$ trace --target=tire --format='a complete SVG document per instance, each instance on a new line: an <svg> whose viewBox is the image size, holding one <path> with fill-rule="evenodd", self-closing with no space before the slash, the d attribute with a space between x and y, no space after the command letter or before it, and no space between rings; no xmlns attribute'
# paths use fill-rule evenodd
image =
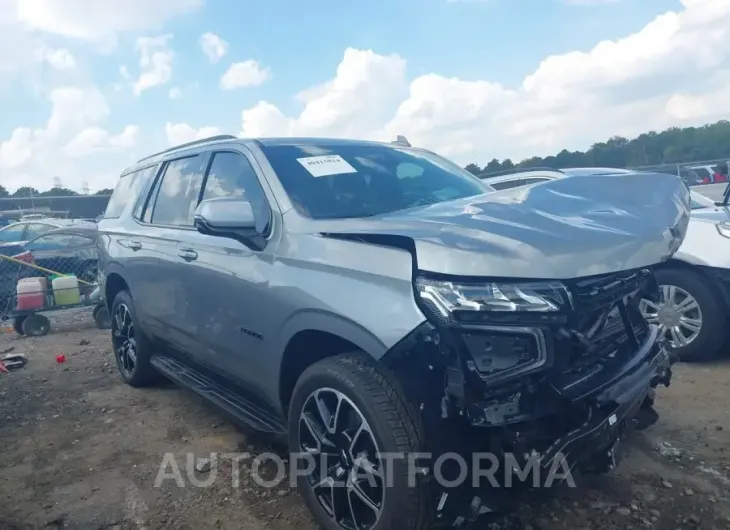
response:
<svg viewBox="0 0 730 530"><path fill-rule="evenodd" d="M698 303L702 318L702 322L699 334L686 346L672 349L681 361L691 362L711 360L718 356L726 339L725 331L727 316L725 306L719 294L719 289L714 289L708 280L698 272L688 268L667 268L656 271L656 277L660 286L675 286L689 293Z"/></svg>
<svg viewBox="0 0 730 530"><path fill-rule="evenodd" d="M21 326L23 334L28 337L39 337L47 335L49 333L51 326L50 319L38 313L28 315L22 322Z"/></svg>
<svg viewBox="0 0 730 530"><path fill-rule="evenodd" d="M292 453L303 451L300 435L306 437L314 431L308 430L301 416L315 392L339 393L357 408L369 426L379 454L388 453L413 454L423 450L423 430L414 407L410 405L395 380L373 361L361 354L355 353L328 358L316 363L307 369L299 379L293 392L289 410L289 442ZM427 509L428 501L428 484L422 480L418 480L415 487L408 487L408 459L395 459L388 465L392 470L386 488L384 483L382 498L375 494L382 502L381 511L373 530L420 530L428 527ZM340 530L344 527L337 523L320 501L308 476L299 476L296 481L300 492L319 525L326 530Z"/></svg>
<svg viewBox="0 0 730 530"><path fill-rule="evenodd" d="M23 316L18 316L14 317L13 322L13 330L19 335L24 336L23 327L22 329L23 323L27 317L26 315L21 315Z"/></svg>
<svg viewBox="0 0 730 530"><path fill-rule="evenodd" d="M133 300L128 291L124 290L118 293L112 305L111 324L112 344L116 361L120 374L125 382L132 387L144 387L154 385L163 379L162 375L151 366L150 361L153 350L151 341L142 333L139 325ZM134 345L134 363L130 367L129 358L120 353L120 349L129 343L124 330L129 329L127 325L130 321L132 325ZM122 327L118 325L117 315L127 314L122 320ZM124 354L128 354L128 347Z"/></svg>

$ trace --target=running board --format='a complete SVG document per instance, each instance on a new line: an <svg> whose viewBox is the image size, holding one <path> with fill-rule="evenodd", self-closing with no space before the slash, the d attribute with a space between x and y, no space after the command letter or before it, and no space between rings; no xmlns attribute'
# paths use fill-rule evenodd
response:
<svg viewBox="0 0 730 530"><path fill-rule="evenodd" d="M193 391L222 409L245 426L254 431L263 434L286 438L287 430L283 423L274 418L271 413L242 396L234 392L195 369L171 357L153 356L150 360L151 365L161 373L180 385Z"/></svg>

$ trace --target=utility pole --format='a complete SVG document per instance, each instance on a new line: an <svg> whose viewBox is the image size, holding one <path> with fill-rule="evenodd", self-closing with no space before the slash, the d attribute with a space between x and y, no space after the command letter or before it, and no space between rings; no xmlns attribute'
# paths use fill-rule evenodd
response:
<svg viewBox="0 0 730 530"><path fill-rule="evenodd" d="M87 181L83 181L82 184L81 190L83 195L89 195L90 191L89 185Z"/></svg>

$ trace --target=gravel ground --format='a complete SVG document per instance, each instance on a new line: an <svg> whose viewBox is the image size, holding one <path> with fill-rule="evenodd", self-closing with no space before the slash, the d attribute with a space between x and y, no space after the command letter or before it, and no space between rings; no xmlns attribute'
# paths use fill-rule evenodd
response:
<svg viewBox="0 0 730 530"><path fill-rule="evenodd" d="M173 454L184 476L187 454L203 459L213 453L248 452L255 455L272 449L238 431L229 421L190 392L169 385L140 391L123 385L114 367L108 332L95 329L87 310L53 316L54 327L50 336L24 340L11 333L0 334L0 352L9 350L29 356L28 366L0 379L0 490L2 501L0 529L60 528L88 530L115 529L287 529L308 530L316 528L297 493L287 486L270 489L257 485L243 469L238 487L233 484L230 461L220 459L192 478L215 478L210 487L195 487L187 478L182 488L170 480L154 487L165 453ZM528 495L516 513L482 524L478 528L547 530L651 528L660 529L700 528L706 530L730 528L730 460L726 451L730 437L729 363L678 367L675 381L669 389L660 389L658 404L661 421L649 430L635 434L626 442L626 454L618 470L606 476L579 478L577 488L557 488ZM58 353L66 354L66 362L58 365L55 359Z"/></svg>

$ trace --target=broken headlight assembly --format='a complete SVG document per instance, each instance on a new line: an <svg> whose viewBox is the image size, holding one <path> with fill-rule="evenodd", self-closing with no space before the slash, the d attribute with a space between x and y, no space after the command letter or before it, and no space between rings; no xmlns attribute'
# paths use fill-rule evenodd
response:
<svg viewBox="0 0 730 530"><path fill-rule="evenodd" d="M420 303L430 321L441 328L448 328L454 338L469 355L466 361L466 368L479 374L485 382L500 382L531 373L544 367L548 361L548 350L544 330L547 325L564 323L572 307L570 291L561 283L554 281L503 282L491 281L448 281L420 277L416 281L416 288Z"/></svg>

